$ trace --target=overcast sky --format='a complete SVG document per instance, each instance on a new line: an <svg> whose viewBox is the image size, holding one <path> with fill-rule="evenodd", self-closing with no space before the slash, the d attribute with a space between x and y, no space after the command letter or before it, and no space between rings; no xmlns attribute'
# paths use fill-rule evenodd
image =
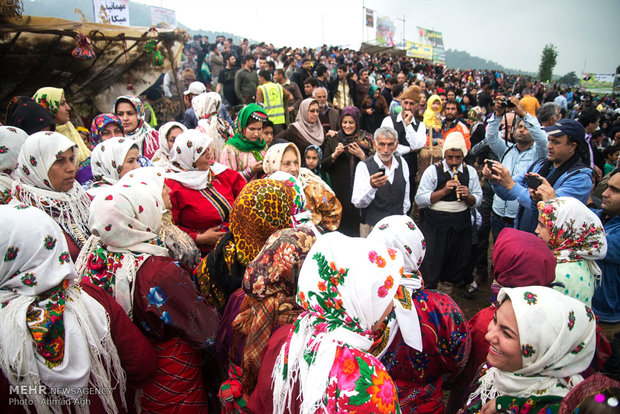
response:
<svg viewBox="0 0 620 414"><path fill-rule="evenodd" d="M595 73L613 73L620 62L620 0L310 0L306 1L294 0L135 0L143 3L176 10L177 20L190 28L229 32L279 46L318 46L322 44L345 45L358 48L362 39L369 40L375 34L364 30L362 6L372 9L377 13L400 19L405 18L405 39L418 41L416 25L443 32L445 48L463 50L475 56L495 61L508 68L537 72L543 46L548 43L554 43L558 50L558 59L554 73L561 75L574 70L578 76L583 71ZM398 27L402 29L402 20L394 20Z"/></svg>

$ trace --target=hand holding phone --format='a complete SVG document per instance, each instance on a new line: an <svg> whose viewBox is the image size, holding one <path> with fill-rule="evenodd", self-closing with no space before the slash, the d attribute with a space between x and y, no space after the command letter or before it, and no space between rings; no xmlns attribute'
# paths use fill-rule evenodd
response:
<svg viewBox="0 0 620 414"><path fill-rule="evenodd" d="M530 188L536 191L538 188L543 182L539 177L532 175L528 175L527 178L527 184L528 188Z"/></svg>
<svg viewBox="0 0 620 414"><path fill-rule="evenodd" d="M378 171L381 175L382 176L386 175L385 174L386 168L384 167L380 167Z"/></svg>

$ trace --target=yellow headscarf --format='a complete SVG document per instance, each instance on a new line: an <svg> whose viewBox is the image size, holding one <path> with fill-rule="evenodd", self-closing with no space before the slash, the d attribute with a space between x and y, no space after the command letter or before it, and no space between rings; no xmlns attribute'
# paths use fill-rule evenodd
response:
<svg viewBox="0 0 620 414"><path fill-rule="evenodd" d="M34 95L32 99L49 110L52 115L55 116L59 108L59 104L64 94L64 90L60 88L49 87L45 87L38 90ZM68 138L78 146L77 162L78 166L84 161L90 157L91 152L76 129L70 121L60 125L56 124L56 132L60 133Z"/></svg>

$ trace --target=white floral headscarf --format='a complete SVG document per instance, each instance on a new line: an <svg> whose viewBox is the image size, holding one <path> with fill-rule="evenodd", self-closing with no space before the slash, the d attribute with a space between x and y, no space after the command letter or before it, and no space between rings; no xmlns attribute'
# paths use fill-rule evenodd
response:
<svg viewBox="0 0 620 414"><path fill-rule="evenodd" d="M598 216L577 199L570 197L559 197L546 202L540 201L537 206L540 218L551 233L551 238L547 243L559 262L570 262L585 259L588 264L593 275L601 275L601 270L595 261L604 258L607 252L607 242L603 226Z"/></svg>
<svg viewBox="0 0 620 414"><path fill-rule="evenodd" d="M168 256L168 250L160 239L159 234L162 224L162 203L161 188L149 190L148 186L157 186L153 181L118 183L101 191L92 201L89 224L92 234L75 263L81 278L89 273L89 262L97 258L90 255L103 255L120 262L121 266L114 266L115 283L112 288L116 300L124 308L128 315L132 316L133 291L135 276L143 262L150 256Z"/></svg>
<svg viewBox="0 0 620 414"><path fill-rule="evenodd" d="M133 146L138 150L138 145L133 139L124 137L114 137L98 144L93 150L91 154L91 167L93 175L93 182L87 192L93 197L103 188L116 183L120 178L120 173L128 152Z"/></svg>
<svg viewBox="0 0 620 414"><path fill-rule="evenodd" d="M423 235L410 217L403 215L396 215L386 217L379 221L368 236L368 239L397 250L403 254L404 262L404 274L401 279L398 291L394 299L395 318L391 317L388 323L389 337L378 357L381 358L390 345L400 328L405 344L419 351L422 351L422 344L421 331L417 311L412 301L412 297L415 291L423 288L423 279L418 270L425 255L426 243Z"/></svg>
<svg viewBox="0 0 620 414"><path fill-rule="evenodd" d="M581 373L590 365L596 348L596 323L595 316L591 309L578 300L563 294L551 288L539 286L514 288L502 288L497 296L500 304L509 298L516 317L523 364L521 369L513 372L504 372L492 366L481 379L479 388L470 396L468 403L480 395L483 404L499 396L507 395L517 397L524 397L550 395L564 397L574 385L582 381Z"/></svg>
<svg viewBox="0 0 620 414"><path fill-rule="evenodd" d="M188 130L186 126L180 123L175 121L171 121L166 123L159 128L159 147L153 157L154 166L166 168L170 168L170 149L168 143L167 136L170 131L174 128L180 128L184 132Z"/></svg>
<svg viewBox="0 0 620 414"><path fill-rule="evenodd" d="M62 134L47 131L34 133L28 137L22 147L18 159L18 168L15 173L17 177L13 184L13 197L21 203L39 208L51 216L72 239L81 248L90 235L88 224L90 198L76 181L73 188L66 192L60 192L53 188L49 180L48 171L59 155L71 148L76 155L77 149L74 143Z"/></svg>
<svg viewBox="0 0 620 414"><path fill-rule="evenodd" d="M363 351L368 351L373 343L373 327L381 318L392 301L403 272L403 255L394 249L385 247L378 243L363 238L350 238L338 232L333 232L319 237L309 252L299 274L297 302L304 310L295 323L295 328L280 352L273 369L274 393L274 413L283 413L290 405L291 400L298 397L292 394L295 382L299 381L302 400L301 412L308 413L326 409L324 400L329 374L339 345L344 344Z"/></svg>
<svg viewBox="0 0 620 414"><path fill-rule="evenodd" d="M12 184L14 180L12 175L17 165L18 157L21 147L28 136L27 133L19 128L10 126L0 126L0 204L5 204L11 199L11 195Z"/></svg>
<svg viewBox="0 0 620 414"><path fill-rule="evenodd" d="M171 151L172 172L165 177L182 183L186 187L195 190L201 190L210 185L213 176L223 172L227 167L219 163L213 162L208 170L204 171L197 170L197 160L206 152L208 148L212 148L213 139L206 134L195 130L189 130L180 134L176 139Z"/></svg>
<svg viewBox="0 0 620 414"><path fill-rule="evenodd" d="M99 389L113 389L112 375L119 382L124 406L125 377L115 345L111 338L108 317L104 308L75 284L76 272L69 256L67 244L63 232L51 218L37 208L16 204L0 206L0 215L4 220L3 235L0 239L0 299L0 368L11 385L37 387L44 385L54 388L59 387L61 395L72 400L81 397L80 389L90 386ZM34 394L30 400L38 412L61 412L50 407L41 397ZM107 413L118 411L112 393L99 395ZM58 398L52 394L45 397L53 399ZM74 392L64 391L70 387Z"/></svg>

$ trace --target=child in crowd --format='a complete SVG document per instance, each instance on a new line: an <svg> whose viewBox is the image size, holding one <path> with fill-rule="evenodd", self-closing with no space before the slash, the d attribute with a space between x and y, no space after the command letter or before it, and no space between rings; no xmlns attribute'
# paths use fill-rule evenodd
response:
<svg viewBox="0 0 620 414"><path fill-rule="evenodd" d="M438 95L432 95L427 102L427 108L424 113L424 118L423 120L429 132L429 136L433 139L433 145L437 145L436 139L441 139L442 137L441 129L442 125L440 116L442 108L441 99Z"/></svg>

